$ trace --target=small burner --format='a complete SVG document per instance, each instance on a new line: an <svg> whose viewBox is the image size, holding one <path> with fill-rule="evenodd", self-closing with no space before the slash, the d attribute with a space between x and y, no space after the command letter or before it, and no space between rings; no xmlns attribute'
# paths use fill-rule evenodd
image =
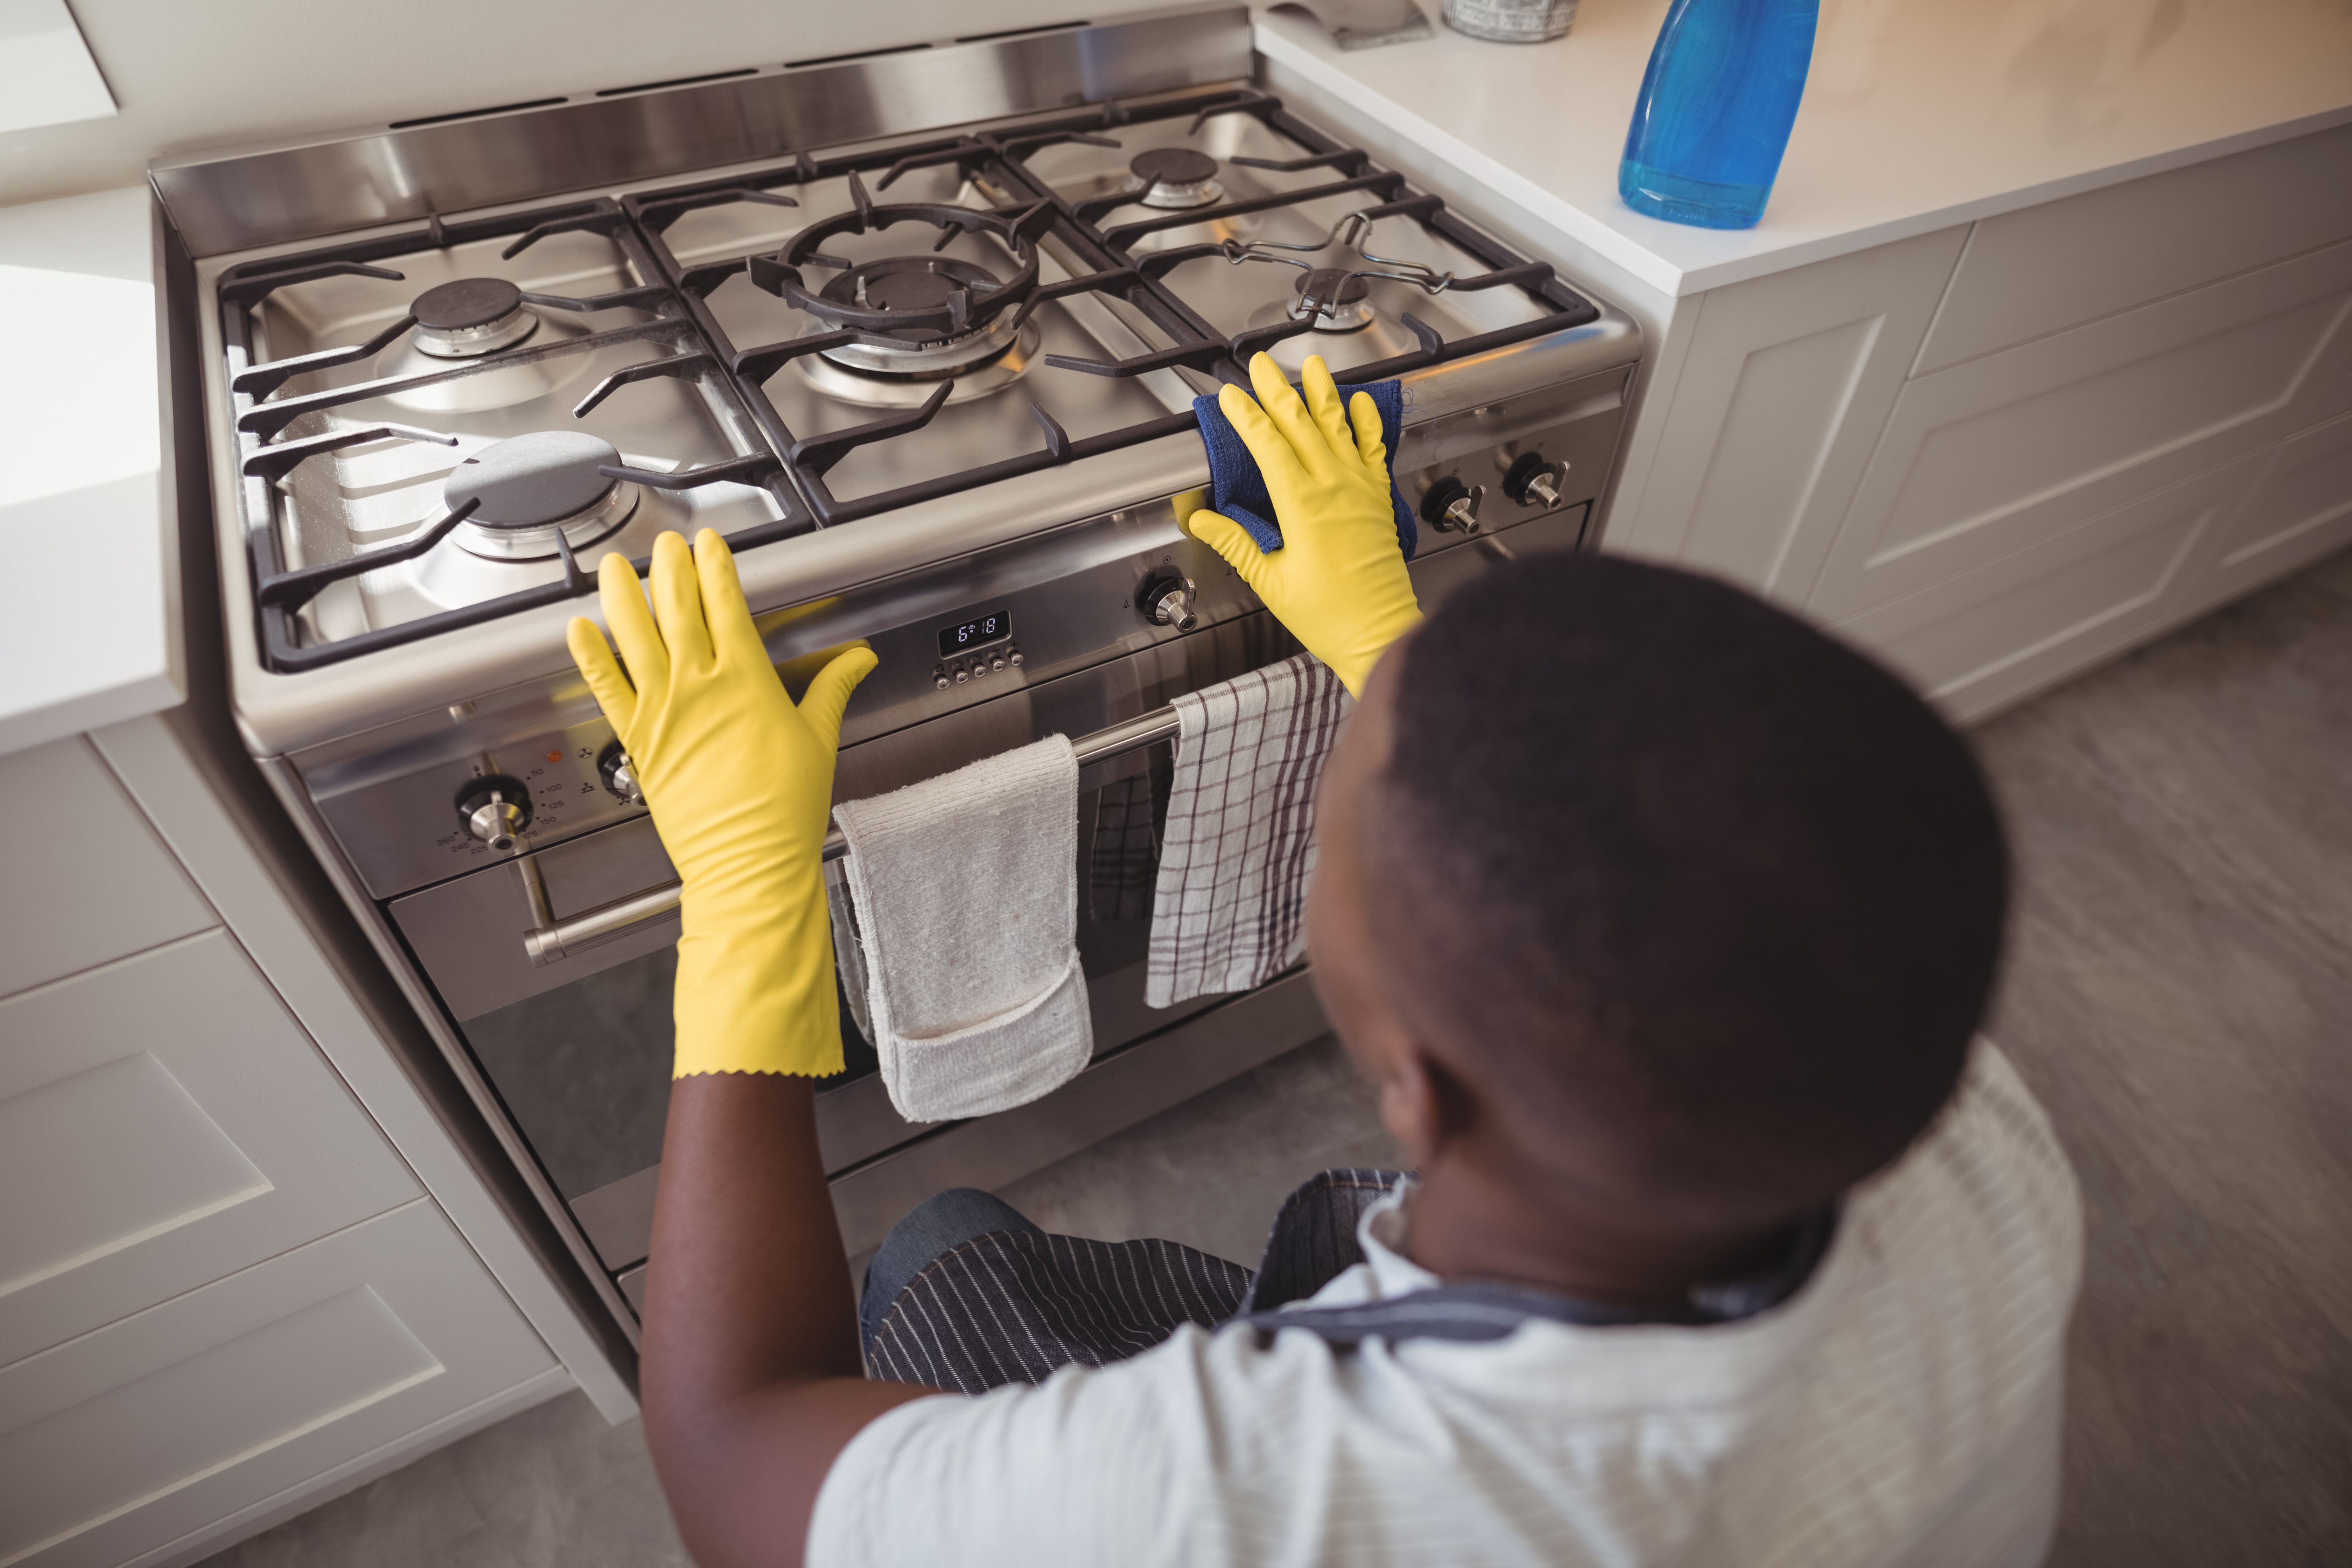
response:
<svg viewBox="0 0 2352 1568"><path fill-rule="evenodd" d="M1215 158L1194 150L1182 148L1160 148L1143 152L1131 160L1129 190L1140 192L1139 204L1150 207L1178 210L1213 205L1223 200L1225 193L1215 178L1220 166Z"/></svg>
<svg viewBox="0 0 2352 1568"><path fill-rule="evenodd" d="M620 463L620 454L610 443L583 431L534 432L494 443L459 464L445 481L444 501L451 510L473 499L479 502L457 538L469 553L499 561L547 560L560 553L554 539L558 527L575 550L593 543L617 530L635 510L636 487L604 476L598 468Z"/></svg>
<svg viewBox="0 0 2352 1568"><path fill-rule="evenodd" d="M1292 320L1311 320L1315 332L1352 332L1370 325L1377 314L1369 300L1369 284L1363 277L1328 268L1300 273L1293 290L1297 297L1286 311Z"/></svg>
<svg viewBox="0 0 2352 1568"><path fill-rule="evenodd" d="M540 325L537 315L524 303L521 290L513 283L500 279L471 278L438 285L418 296L409 310L417 322L413 340L422 352L441 358L474 358L523 341Z"/></svg>

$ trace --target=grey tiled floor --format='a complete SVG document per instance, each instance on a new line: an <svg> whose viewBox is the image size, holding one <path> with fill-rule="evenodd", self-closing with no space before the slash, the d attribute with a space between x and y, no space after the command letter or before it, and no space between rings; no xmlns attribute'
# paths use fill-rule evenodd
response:
<svg viewBox="0 0 2352 1568"><path fill-rule="evenodd" d="M2352 1562L2352 557L2347 555L1992 723L1978 738L2008 808L2021 881L2009 970L1992 1028L2052 1111L2082 1179L2089 1212L2089 1267L2073 1340L2067 1506L2055 1563L2064 1568L2333 1564ZM575 1394L509 1420L220 1555L224 1568L504 1568L510 1564L641 1568L683 1563L634 1425L612 1429ZM1050 1228L1111 1238L1156 1233L1248 1262L1281 1193L1314 1168L1391 1160L1365 1091L1328 1041L1296 1053L1023 1182L1005 1195Z"/></svg>

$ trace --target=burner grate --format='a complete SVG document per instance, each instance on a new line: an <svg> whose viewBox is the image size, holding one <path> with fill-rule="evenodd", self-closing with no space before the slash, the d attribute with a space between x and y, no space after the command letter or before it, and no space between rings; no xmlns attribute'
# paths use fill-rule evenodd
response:
<svg viewBox="0 0 2352 1568"><path fill-rule="evenodd" d="M604 464L601 475L674 492L722 480L756 486L769 495L782 520L730 533L730 542L743 548L808 529L813 522L772 451L765 451L734 383L702 339L688 308L617 202L598 200L457 224L441 220L352 243L232 268L223 274L217 290L238 444L249 566L264 656L273 669L310 669L595 590L593 578L580 570L562 527L552 531L563 579L323 642L306 636L300 618L305 607L335 584L428 555L457 531L480 502L460 501L391 544L362 548L341 559L296 567L288 563L276 510L277 489L310 458L397 438L457 447L454 434L395 421L372 419L315 436L288 434L302 420L419 389L457 386L476 378L643 343L662 353L606 374L571 411L581 418L628 385L659 378L688 380L725 426L740 426L736 458L667 473ZM643 283L584 296L522 290L500 279L466 279L425 291L408 311L357 343L256 363L257 313L277 290L339 278L403 282L404 273L382 263L512 236L499 258L509 261L551 235L590 231L610 241ZM648 313L645 321L550 342L531 338L425 363L430 367L284 395L290 382L369 362L414 331L464 331L494 305L493 321L524 307L583 317L623 307Z"/></svg>
<svg viewBox="0 0 2352 1568"><path fill-rule="evenodd" d="M1045 439L1044 447L870 494L837 496L825 478L852 450L917 436L950 399L943 384L915 406L838 431L794 431L763 389L784 366L807 354L835 356L893 329L949 342L992 319L1022 324L1047 302L1094 293L1119 300L1165 340L1117 360L1045 353L1039 373L1072 373L1124 381L1175 371L1206 384L1247 382L1243 367L1256 352L1316 329L1358 276L1405 279L1433 293L1518 289L1539 308L1529 321L1452 340L1411 312L1400 317L1415 347L1337 374L1343 382L1373 381L1595 321L1599 310L1557 279L1549 267L1514 256L1360 151L1332 142L1255 89L1221 89L1145 105L1109 103L1005 133L974 132L927 145L821 159L805 154L776 171L623 199L729 366L821 525L835 525L1196 427L1195 416L1178 412L1074 439L1038 402L1028 407ZM1295 261L1320 288L1303 290L1305 318L1222 333L1190 306L1173 271L1198 259L1286 261L1281 244L1235 241L1138 249L1150 237L1359 196L1368 198L1313 249L1338 255L1331 264ZM994 291L978 283L917 311L859 310L832 290L809 288L807 268L830 265L847 275L854 264L823 249L835 237L895 223L940 224L942 245L961 232L1018 233L1006 247L1024 259L1019 274ZM1190 118L1186 136L1224 115L1247 115L1297 153L1287 157L1230 156L1228 166L1287 175L1328 169L1341 177L1284 190L1179 207L1146 200L1169 190L1217 190L1218 162L1194 150L1149 149L1133 158L1128 188L1072 201L1031 167L1031 159L1055 147L1121 148L1117 132ZM685 214L740 199L794 205L823 180L845 182L847 207L801 230L777 250L684 265L668 247L665 234ZM818 326L800 337L741 349L730 342L709 305L713 291L739 275L806 312ZM1484 272L1446 273L1370 251L1370 226L1383 219L1410 222L1478 261ZM1010 200L996 208L875 202L865 179L879 192L916 171L938 169ZM1035 282L1034 241L1050 239L1086 268L1064 282Z"/></svg>

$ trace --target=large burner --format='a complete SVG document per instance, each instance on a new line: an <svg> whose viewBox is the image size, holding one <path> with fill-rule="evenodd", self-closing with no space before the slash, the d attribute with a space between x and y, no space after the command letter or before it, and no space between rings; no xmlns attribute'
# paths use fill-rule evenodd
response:
<svg viewBox="0 0 2352 1568"><path fill-rule="evenodd" d="M471 500L479 503L455 537L463 550L491 560L538 561L558 556L557 531L576 550L594 544L625 524L638 502L636 487L604 476L599 468L620 464L620 454L612 444L584 431L534 432L494 443L459 464L445 481L444 502L451 510Z"/></svg>
<svg viewBox="0 0 2352 1568"><path fill-rule="evenodd" d="M1178 210L1213 205L1224 199L1224 191L1215 177L1220 166L1216 159L1203 153L1186 148L1159 148L1140 153L1130 162L1129 189L1139 193L1139 204L1153 208Z"/></svg>
<svg viewBox="0 0 2352 1568"><path fill-rule="evenodd" d="M418 296L409 310L416 323L413 336L416 348L437 358L470 358L492 353L528 339L540 324L538 316L523 300L522 291L512 282L498 279L471 277L439 285Z"/></svg>
<svg viewBox="0 0 2352 1568"><path fill-rule="evenodd" d="M823 289L821 299L858 310L929 317L943 310L956 293L977 298L1003 287L989 270L972 262L940 257L894 257L859 265L843 273ZM960 332L925 325L883 330L823 351L823 358L855 370L935 379L994 358L1013 343L1015 312L999 311Z"/></svg>

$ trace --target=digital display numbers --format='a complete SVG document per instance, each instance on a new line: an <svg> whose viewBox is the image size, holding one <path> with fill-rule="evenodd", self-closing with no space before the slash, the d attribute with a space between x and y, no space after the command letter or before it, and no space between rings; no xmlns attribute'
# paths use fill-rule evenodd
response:
<svg viewBox="0 0 2352 1568"><path fill-rule="evenodd" d="M999 610L942 629L939 635L940 654L944 658L1005 639L1011 636L1008 612Z"/></svg>

